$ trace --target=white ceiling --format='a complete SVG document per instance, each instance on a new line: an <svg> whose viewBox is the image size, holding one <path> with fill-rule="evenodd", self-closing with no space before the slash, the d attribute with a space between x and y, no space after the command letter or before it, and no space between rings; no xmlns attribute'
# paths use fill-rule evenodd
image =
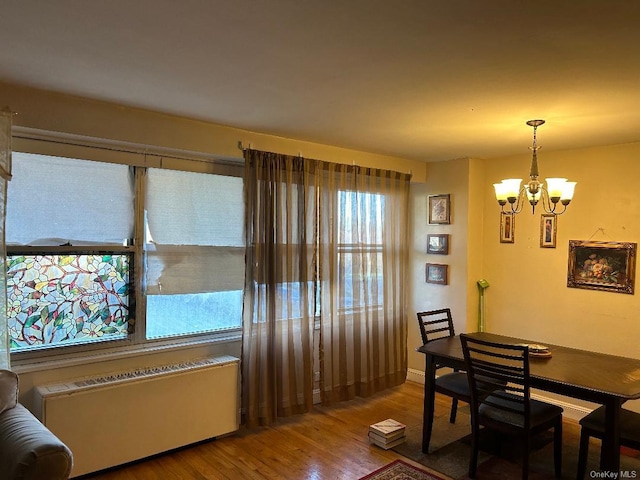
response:
<svg viewBox="0 0 640 480"><path fill-rule="evenodd" d="M548 150L640 141L640 2L635 0L254 0L3 0L0 9L0 80L194 118L258 132L425 161L494 156L528 152L532 132L525 122L536 117L548 121L538 132L538 143Z"/></svg>

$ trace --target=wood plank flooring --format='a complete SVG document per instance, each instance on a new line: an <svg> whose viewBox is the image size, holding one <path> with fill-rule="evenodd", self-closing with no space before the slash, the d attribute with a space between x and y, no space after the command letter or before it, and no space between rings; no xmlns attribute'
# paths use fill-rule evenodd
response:
<svg viewBox="0 0 640 480"><path fill-rule="evenodd" d="M231 435L167 453L121 467L82 477L93 480L237 480L241 479L260 480L266 479L287 480L295 479L322 480L355 480L399 458L413 463L390 450L386 451L369 443L367 435L369 424L389 418L414 423L422 419L423 385L408 382L403 385L365 399L357 399L328 407L317 407L310 413L281 420L273 426L251 429L242 429ZM450 405L448 397L438 397L436 411L446 412Z"/></svg>

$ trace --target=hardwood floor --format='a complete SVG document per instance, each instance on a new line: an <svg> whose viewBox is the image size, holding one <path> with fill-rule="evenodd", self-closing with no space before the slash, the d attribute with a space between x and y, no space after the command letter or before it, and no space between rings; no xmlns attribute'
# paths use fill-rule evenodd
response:
<svg viewBox="0 0 640 480"><path fill-rule="evenodd" d="M274 426L251 429L242 428L232 435L174 451L111 470L82 477L93 480L165 480L262 479L355 480L399 458L413 463L390 450L386 451L369 443L367 435L369 424L392 417L406 424L420 422L422 417L423 385L408 382L403 385L365 399L357 399L328 407L317 407L310 413L281 420ZM436 411L446 412L450 405L448 397L437 398Z"/></svg>

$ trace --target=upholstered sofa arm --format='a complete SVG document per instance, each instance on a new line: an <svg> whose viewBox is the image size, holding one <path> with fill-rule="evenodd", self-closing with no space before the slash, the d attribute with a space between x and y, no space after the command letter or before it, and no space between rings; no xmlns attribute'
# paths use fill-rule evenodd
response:
<svg viewBox="0 0 640 480"><path fill-rule="evenodd" d="M0 471L3 479L12 480L49 480L68 479L72 468L72 454L66 445L62 442L22 405L18 403L0 414Z"/></svg>

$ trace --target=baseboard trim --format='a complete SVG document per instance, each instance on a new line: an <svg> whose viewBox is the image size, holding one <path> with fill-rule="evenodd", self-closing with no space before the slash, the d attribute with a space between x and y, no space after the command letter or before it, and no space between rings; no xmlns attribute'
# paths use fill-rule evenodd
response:
<svg viewBox="0 0 640 480"><path fill-rule="evenodd" d="M531 395L531 397L537 400L547 402L559 406L564 410L563 415L564 417L577 421L592 411L590 408L578 405L555 398L552 398L536 393ZM425 375L424 371L413 369L408 369L407 374L407 381L410 381L424 385L425 381Z"/></svg>

